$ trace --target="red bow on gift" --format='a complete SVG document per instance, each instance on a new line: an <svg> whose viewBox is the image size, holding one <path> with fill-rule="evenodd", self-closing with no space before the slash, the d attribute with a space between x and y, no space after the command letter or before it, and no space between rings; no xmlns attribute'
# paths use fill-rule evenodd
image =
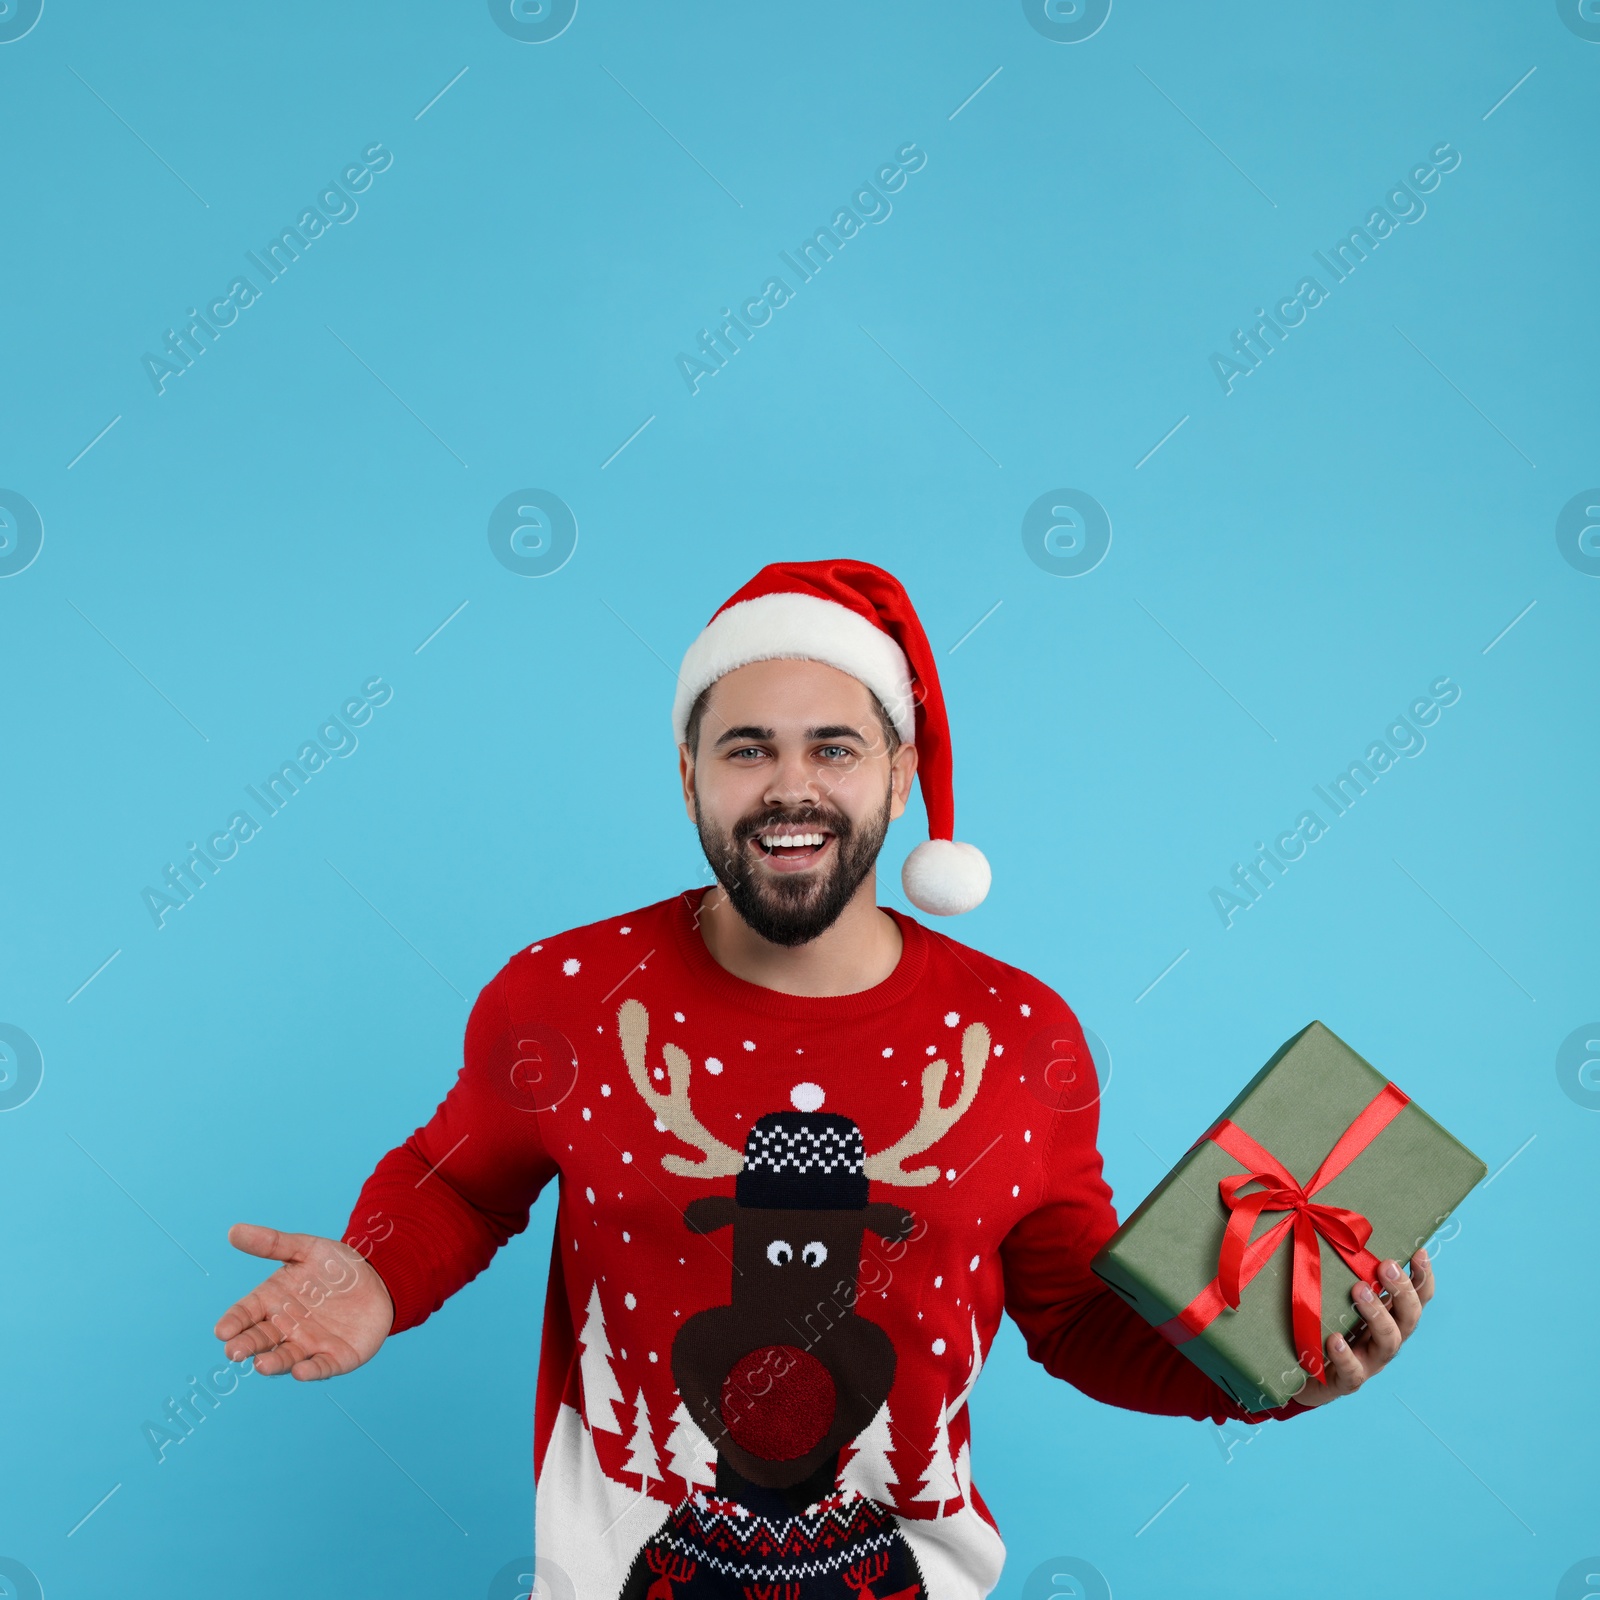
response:
<svg viewBox="0 0 1600 1600"><path fill-rule="evenodd" d="M1365 1247L1373 1229L1370 1220L1355 1210L1314 1201L1315 1194L1342 1172L1410 1100L1392 1083L1386 1085L1345 1130L1311 1178L1302 1186L1280 1161L1231 1120L1224 1119L1196 1143L1209 1139L1249 1170L1219 1181L1219 1193L1230 1214L1219 1252L1217 1277L1186 1307L1158 1330L1176 1345L1202 1332L1224 1309L1237 1310L1243 1291L1290 1233L1293 1240L1291 1299L1292 1327L1300 1364L1319 1382L1326 1382L1322 1351L1320 1238L1325 1239L1358 1277L1377 1290L1377 1258ZM1250 1236L1263 1212L1289 1213L1256 1238Z"/></svg>

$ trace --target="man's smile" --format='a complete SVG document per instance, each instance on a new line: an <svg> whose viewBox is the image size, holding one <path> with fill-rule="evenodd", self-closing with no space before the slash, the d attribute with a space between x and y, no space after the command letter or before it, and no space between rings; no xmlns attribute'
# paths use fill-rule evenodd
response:
<svg viewBox="0 0 1600 1600"><path fill-rule="evenodd" d="M812 828L808 829L781 826L752 836L750 845L760 860L774 871L791 872L807 869L820 862L827 854L835 837L832 831Z"/></svg>

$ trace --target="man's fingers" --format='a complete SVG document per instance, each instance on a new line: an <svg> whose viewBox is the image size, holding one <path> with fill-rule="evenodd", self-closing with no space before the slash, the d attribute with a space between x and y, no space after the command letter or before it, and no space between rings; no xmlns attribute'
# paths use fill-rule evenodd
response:
<svg viewBox="0 0 1600 1600"><path fill-rule="evenodd" d="M269 1315L276 1303L271 1293L275 1286L275 1274L229 1308L214 1326L216 1336L225 1340Z"/></svg>
<svg viewBox="0 0 1600 1600"><path fill-rule="evenodd" d="M347 1366L328 1351L320 1351L315 1354L296 1363L292 1369L292 1376L299 1381L313 1381L326 1379L345 1373Z"/></svg>
<svg viewBox="0 0 1600 1600"><path fill-rule="evenodd" d="M1325 1375L1331 1388L1343 1393L1350 1393L1359 1388L1367 1375L1366 1370L1361 1360L1343 1337L1335 1332L1327 1342L1326 1369Z"/></svg>
<svg viewBox="0 0 1600 1600"><path fill-rule="evenodd" d="M281 1342L281 1334L268 1322L257 1322L234 1334L225 1336L225 1354L229 1360L239 1361L253 1355L258 1355L275 1347Z"/></svg>
<svg viewBox="0 0 1600 1600"><path fill-rule="evenodd" d="M263 1375L270 1376L280 1375L291 1370L297 1363L308 1359L309 1352L295 1340L289 1339L275 1345L255 1358L255 1370Z"/></svg>
<svg viewBox="0 0 1600 1600"><path fill-rule="evenodd" d="M1397 1262L1384 1261L1380 1265L1380 1279L1388 1286L1391 1296L1390 1311L1403 1338L1409 1336L1416 1326L1421 1314L1422 1303L1414 1285Z"/></svg>
<svg viewBox="0 0 1600 1600"><path fill-rule="evenodd" d="M1374 1366L1381 1366L1387 1363L1399 1349L1402 1337L1401 1331L1390 1311L1364 1282L1356 1285L1352 1291L1353 1301L1366 1324L1367 1344L1375 1359Z"/></svg>
<svg viewBox="0 0 1600 1600"><path fill-rule="evenodd" d="M226 1341L241 1340L247 1336L265 1338L265 1343L254 1348L267 1348L280 1342L300 1327L307 1314L307 1307L293 1296L285 1294L280 1276L276 1274L256 1290L235 1304L214 1327L215 1335Z"/></svg>
<svg viewBox="0 0 1600 1600"><path fill-rule="evenodd" d="M227 1310L214 1326L214 1335L226 1341L259 1319L259 1311L251 1304L257 1297L253 1294L237 1302Z"/></svg>
<svg viewBox="0 0 1600 1600"><path fill-rule="evenodd" d="M236 1223L229 1229L228 1240L237 1249L256 1256L285 1262L302 1259L313 1241L315 1236L299 1233L285 1232L264 1226L246 1223Z"/></svg>
<svg viewBox="0 0 1600 1600"><path fill-rule="evenodd" d="M1411 1282L1420 1302L1424 1305L1430 1301L1435 1291L1436 1283L1435 1273L1431 1261L1425 1248L1419 1248L1411 1258Z"/></svg>

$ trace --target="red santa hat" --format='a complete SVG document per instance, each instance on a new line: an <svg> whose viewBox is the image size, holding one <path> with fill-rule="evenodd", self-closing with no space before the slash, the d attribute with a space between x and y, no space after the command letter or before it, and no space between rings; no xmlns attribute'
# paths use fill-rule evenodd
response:
<svg viewBox="0 0 1600 1600"><path fill-rule="evenodd" d="M698 695L721 676L751 662L772 659L817 660L858 678L877 696L904 742L915 744L930 838L913 849L901 870L906 897L921 910L938 915L958 914L976 907L986 896L992 878L986 858L974 845L954 840L951 744L946 712L931 647L904 588L892 574L867 562L835 560L768 564L721 606L684 655L673 708L674 740L686 743L689 713Z"/></svg>

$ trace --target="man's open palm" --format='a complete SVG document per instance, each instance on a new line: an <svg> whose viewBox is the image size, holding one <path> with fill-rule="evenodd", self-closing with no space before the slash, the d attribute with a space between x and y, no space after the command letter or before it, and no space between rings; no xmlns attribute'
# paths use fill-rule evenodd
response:
<svg viewBox="0 0 1600 1600"><path fill-rule="evenodd" d="M230 1360L255 1356L255 1370L265 1375L291 1374L298 1380L324 1379L348 1373L371 1358L386 1338L394 1320L394 1305L380 1276L352 1246L331 1239L239 1222L229 1230L228 1241L243 1252L283 1263L265 1281L231 1307L214 1327Z"/></svg>

